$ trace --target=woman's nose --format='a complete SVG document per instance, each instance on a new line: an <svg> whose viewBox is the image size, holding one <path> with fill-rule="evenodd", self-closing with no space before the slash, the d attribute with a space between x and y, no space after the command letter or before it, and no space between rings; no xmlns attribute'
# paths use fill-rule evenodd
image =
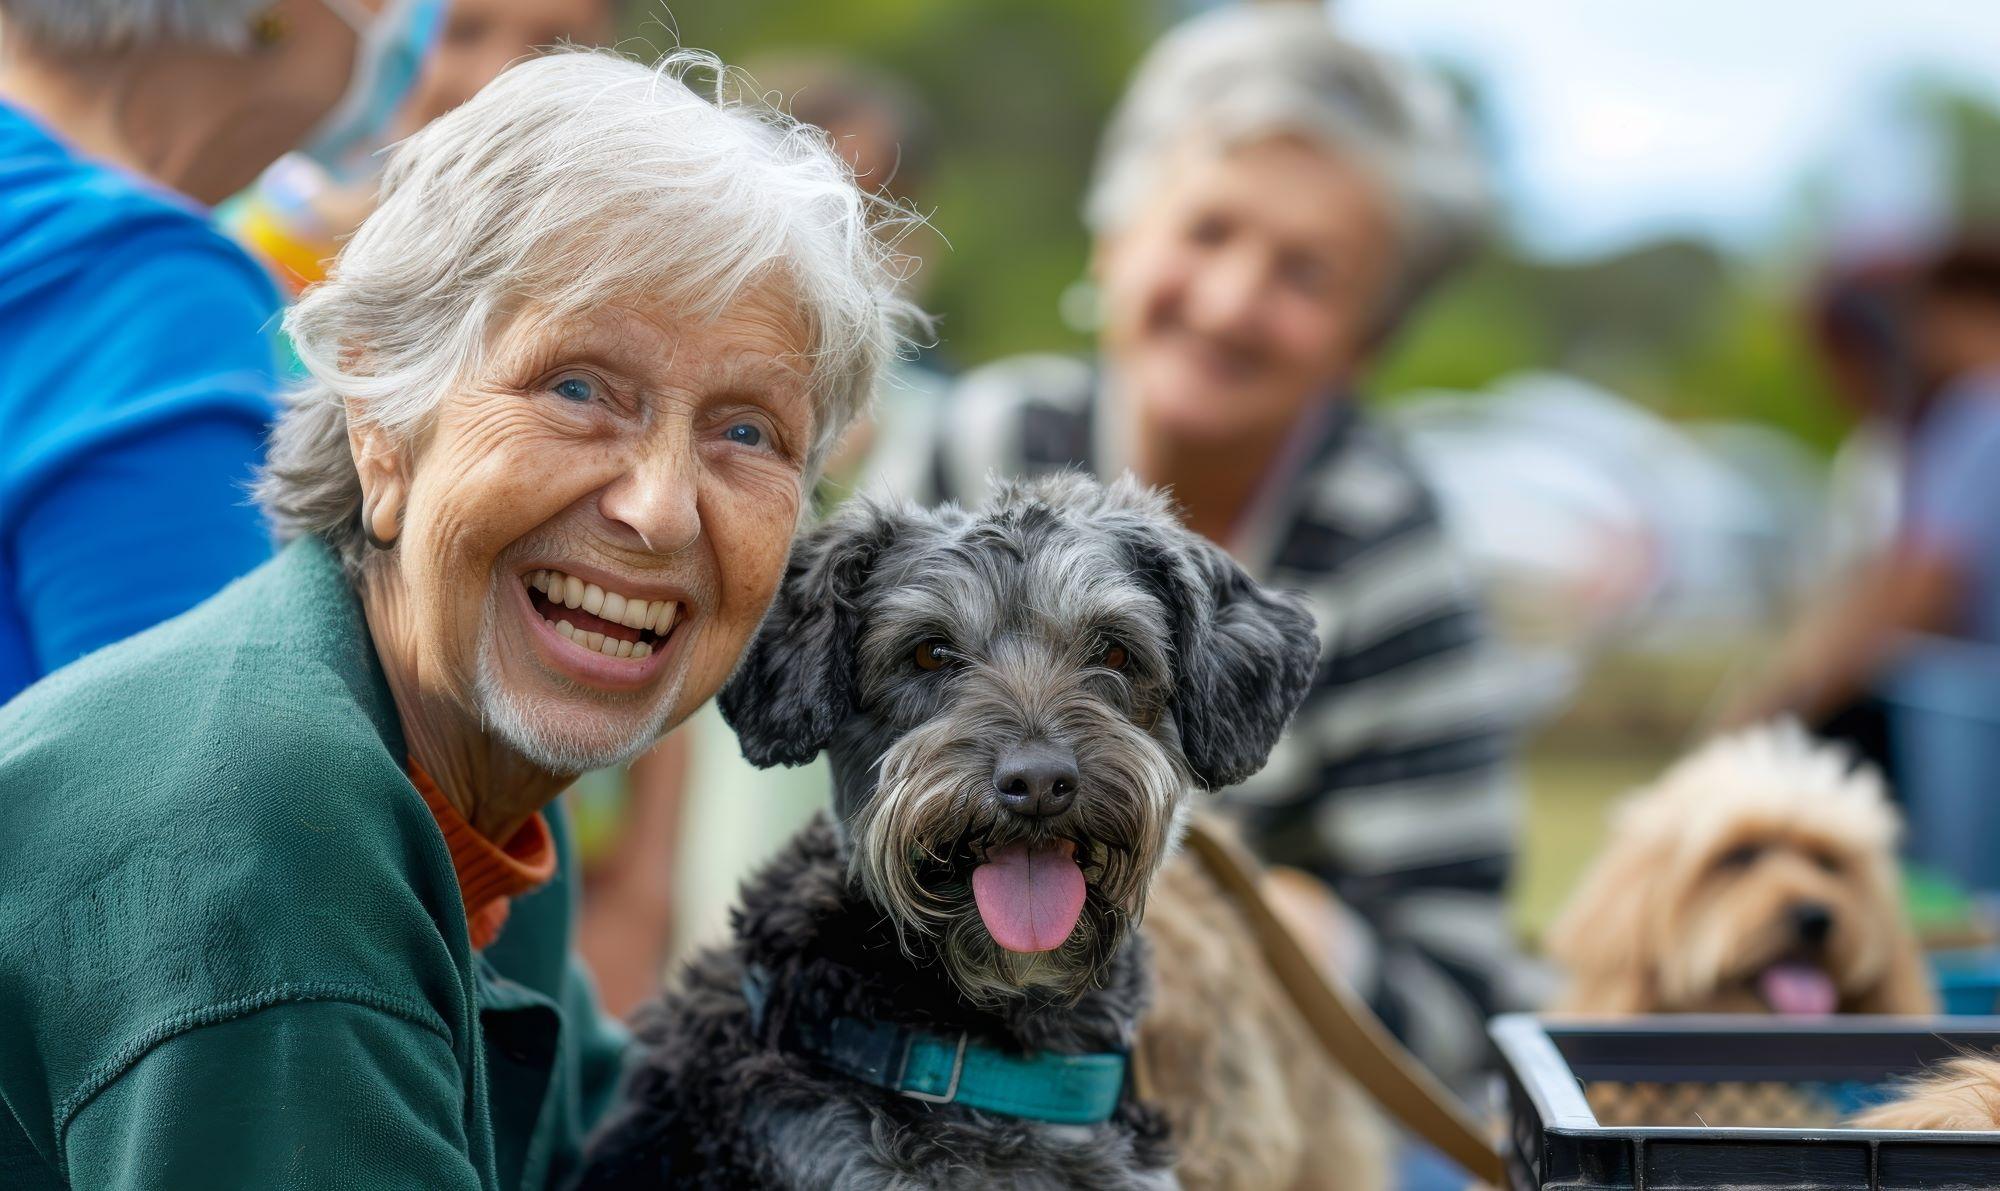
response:
<svg viewBox="0 0 2000 1191"><path fill-rule="evenodd" d="M632 531L650 552L662 555L676 554L693 544L701 530L698 496L699 467L689 443L683 441L662 443L636 460L632 467L602 491L599 510L609 520Z"/></svg>
<svg viewBox="0 0 2000 1191"><path fill-rule="evenodd" d="M1247 254L1231 254L1207 263L1192 283L1188 297L1189 320L1197 330L1218 334L1242 334L1253 330L1259 317L1265 285L1264 269Z"/></svg>

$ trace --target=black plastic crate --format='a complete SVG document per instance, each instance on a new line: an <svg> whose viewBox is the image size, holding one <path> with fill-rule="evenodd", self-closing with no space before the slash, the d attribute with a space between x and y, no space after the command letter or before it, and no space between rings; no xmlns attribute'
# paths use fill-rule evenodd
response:
<svg viewBox="0 0 2000 1191"><path fill-rule="evenodd" d="M1993 1191L2000 1188L2000 1133L1873 1131L1840 1128L1841 1120L1893 1093L1893 1082L1943 1058L2000 1049L2000 1017L1883 1018L1849 1017L1802 1022L1763 1017L1655 1017L1595 1022L1512 1014L1496 1019L1491 1030L1504 1058L1510 1114L1506 1154L1512 1191L1688 1191L1727 1188L1757 1191Z"/></svg>

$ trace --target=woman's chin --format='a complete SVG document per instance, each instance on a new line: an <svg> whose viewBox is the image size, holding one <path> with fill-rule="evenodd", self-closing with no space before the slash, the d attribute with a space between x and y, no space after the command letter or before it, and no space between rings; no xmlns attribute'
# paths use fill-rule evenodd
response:
<svg viewBox="0 0 2000 1191"><path fill-rule="evenodd" d="M1268 420L1254 416L1259 406L1258 395L1225 387L1196 389L1178 383L1165 385L1141 395L1140 401L1143 417L1153 430L1175 441L1201 446L1221 446L1236 442L1258 431Z"/></svg>
<svg viewBox="0 0 2000 1191"><path fill-rule="evenodd" d="M679 694L676 680L652 700L601 696L575 687L554 691L549 684L513 679L490 673L482 674L479 693L480 712L487 726L516 752L552 773L575 774L623 763L652 745L671 725Z"/></svg>

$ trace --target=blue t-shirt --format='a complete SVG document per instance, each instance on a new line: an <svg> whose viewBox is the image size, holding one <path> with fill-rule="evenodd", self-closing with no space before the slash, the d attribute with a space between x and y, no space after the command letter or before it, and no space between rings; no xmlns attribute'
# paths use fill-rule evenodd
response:
<svg viewBox="0 0 2000 1191"><path fill-rule="evenodd" d="M2000 373L1964 379L1945 393L1925 419L1909 451L1905 534L1920 546L1956 560L1967 584L1962 620L1956 635L2000 646Z"/></svg>
<svg viewBox="0 0 2000 1191"><path fill-rule="evenodd" d="M188 201L119 169L78 156L17 110L0 103L0 703L67 661L184 611L270 556L270 536L244 488L260 456L278 385L272 338L280 299L265 273Z"/></svg>

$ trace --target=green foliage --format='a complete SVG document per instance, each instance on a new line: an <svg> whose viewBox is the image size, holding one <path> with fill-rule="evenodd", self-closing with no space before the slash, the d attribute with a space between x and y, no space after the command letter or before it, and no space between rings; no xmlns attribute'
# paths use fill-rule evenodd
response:
<svg viewBox="0 0 2000 1191"><path fill-rule="evenodd" d="M1020 350L1077 349L1086 342L1064 327L1056 311L1059 294L1084 271L1088 248L1077 209L1103 122L1140 53L1171 16L1158 0L838 0L684 0L672 7L680 41L738 62L801 50L841 54L903 78L930 104L940 133L936 167L919 203L950 248L930 254L924 304L942 315L938 336L947 359L968 365ZM673 42L655 18L629 22L629 31L659 47Z"/></svg>
<svg viewBox="0 0 2000 1191"><path fill-rule="evenodd" d="M1844 430L1845 420L1824 388L1804 339L1797 296L1743 262L1730 260L1693 241L1660 241L1599 259L1572 263L1537 262L1497 248L1429 302L1397 339L1369 386L1378 399L1391 401L1430 387L1477 391L1513 372L1544 368L1573 373L1647 405L1670 418L1755 419L1781 427L1816 445L1831 446Z"/></svg>

